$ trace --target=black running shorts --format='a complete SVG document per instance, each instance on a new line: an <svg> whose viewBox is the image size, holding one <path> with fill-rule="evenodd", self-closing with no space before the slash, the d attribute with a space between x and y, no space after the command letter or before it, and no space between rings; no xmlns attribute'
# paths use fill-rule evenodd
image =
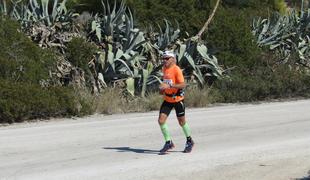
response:
<svg viewBox="0 0 310 180"><path fill-rule="evenodd" d="M176 116L179 117L181 117L185 115L185 109L184 100L182 100L180 101L175 103L171 103L166 101L163 102L160 109L160 113L163 113L167 115L168 117L171 111L173 107L174 108L176 112Z"/></svg>

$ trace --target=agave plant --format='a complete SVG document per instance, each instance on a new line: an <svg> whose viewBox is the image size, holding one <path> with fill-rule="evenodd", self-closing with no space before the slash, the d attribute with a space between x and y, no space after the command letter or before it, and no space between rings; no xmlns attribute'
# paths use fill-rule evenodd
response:
<svg viewBox="0 0 310 180"><path fill-rule="evenodd" d="M60 2L57 0L51 1L52 3L48 0L36 1L38 0L30 0L26 3L19 1L12 1L12 8L8 14L13 18L20 22L22 26L22 30L43 48L50 47L60 47L64 54L65 43L71 40L71 38L75 36L79 36L77 33L73 32L73 20L78 14L72 12L67 10L66 5L66 0Z"/></svg>
<svg viewBox="0 0 310 180"><path fill-rule="evenodd" d="M6 0L2 0L1 2L0 0L0 14L7 15L7 9Z"/></svg>
<svg viewBox="0 0 310 180"><path fill-rule="evenodd" d="M179 37L180 29L179 30L179 25L176 21L177 26L175 29L168 20L164 19L165 27L164 31L159 24L158 26L159 32L160 33L152 33L153 37L150 37L155 48L159 50L163 50L172 45L176 43L176 42Z"/></svg>
<svg viewBox="0 0 310 180"><path fill-rule="evenodd" d="M154 66L159 66L161 62L160 60L159 62L160 56L165 49L170 49L175 48L177 40L178 40L180 31L178 23L176 22L177 26L176 28L172 26L172 25L169 21L165 19L164 22L165 25L164 30L158 23L158 32L151 26L150 26L144 30L144 35L147 40L143 45L143 51L149 58Z"/></svg>
<svg viewBox="0 0 310 180"><path fill-rule="evenodd" d="M307 37L305 39L301 39L299 43L298 42L298 46L297 49L300 60L300 63L305 66L308 67L310 67L310 60L309 62L310 56L310 40L309 36L305 36Z"/></svg>
<svg viewBox="0 0 310 180"><path fill-rule="evenodd" d="M182 41L178 39L178 36L180 31L178 27L174 31L174 29L167 20L165 20L166 28L164 32L160 29L160 33L147 33L149 34L153 34L153 39L151 36L151 47L156 50L157 53L161 54L163 50L170 48L174 49L175 53L177 57L178 64L180 65L187 80L192 80L196 82L202 87L210 77L221 78L223 74L223 70L218 64L217 58L214 56L209 54L206 46L203 41L195 36L191 38L186 39ZM158 79L161 77L161 73L155 73L149 78L151 78L150 82L159 81Z"/></svg>
<svg viewBox="0 0 310 180"><path fill-rule="evenodd" d="M102 3L103 12L93 16L89 15L86 31L86 33L75 31L74 26L73 19L75 15L72 11L68 11L65 5L66 0L59 2L56 0L51 3L47 0L45 1L29 0L27 5L20 3L13 3L12 9L8 14L22 23L23 31L42 47L50 47L57 46L65 53L66 42L70 41L72 36L82 36L85 34L87 41L97 44L100 50L89 63L92 76L91 81L93 88L99 90L107 86L113 85L119 82L125 83L127 91L131 94L145 96L146 92L157 86L161 81L162 77L160 56L164 50L172 48L176 53L179 64L183 70L187 80L194 80L203 87L209 77L220 77L222 74L222 70L218 64L217 59L213 56L208 54L208 50L204 43L194 38L192 38L182 41L178 39L180 31L179 27L174 28L168 20L164 20L165 28L158 27L158 33L152 28L146 31L139 29L134 26L134 19L131 12L125 5L123 0L118 7L115 2L113 8L111 8L109 2ZM85 80L83 76L84 72L77 70L77 75L71 76L68 69L71 71L76 68L69 64L66 60L58 61L58 70L57 77L61 79L68 77L72 81L77 77L81 79L80 82L85 85L90 80ZM1 3L1 11L6 12L5 8L5 3Z"/></svg>
<svg viewBox="0 0 310 180"><path fill-rule="evenodd" d="M40 4L37 0L29 0L27 4L21 3L20 1L16 2L13 1L13 9L10 15L19 21L21 21L23 25L24 24L40 22L46 25L47 26L51 26L55 24L56 23L60 23L64 25L68 24L76 14L74 14L66 9L66 1L68 0L64 0L60 2L57 0L52 1L54 5L50 6L51 4L49 0L42 0ZM51 9L51 11L48 10Z"/></svg>
<svg viewBox="0 0 310 180"><path fill-rule="evenodd" d="M292 54L297 53L299 58L299 59L290 63L295 63L310 67L309 65L310 59L308 58L310 56L307 44L308 40L308 36L310 32L310 8L306 13L304 10L303 5L301 8L301 12L299 13L295 10L293 10L286 15L282 16L278 14L274 14L271 18L267 19L263 19L259 18L253 20L252 29L253 34L256 38L259 46L268 46L271 51L275 51L279 56L279 63L288 63L290 58Z"/></svg>
<svg viewBox="0 0 310 180"><path fill-rule="evenodd" d="M138 85L133 89L140 89L142 97L145 93L146 75L146 67L151 67L145 57L144 46L146 42L144 35L142 31L134 27L134 24L132 15L123 2L117 10L115 2L112 12L108 3L108 1L106 6L102 1L103 10L103 14L96 14L91 23L91 28L88 39L95 42L103 48L95 63L100 67L99 70L107 83L112 83L121 79L127 82L128 89L133 86L134 83ZM128 91L132 94L136 93L133 91Z"/></svg>
<svg viewBox="0 0 310 180"><path fill-rule="evenodd" d="M186 40L185 43L178 42L177 55L177 59L179 64L184 70L184 75L189 79L190 79L194 80L198 82L200 86L203 86L210 77L221 78L223 74L223 69L218 65L218 61L216 57L208 53L208 50L205 44L200 40L194 37Z"/></svg>
<svg viewBox="0 0 310 180"><path fill-rule="evenodd" d="M102 5L103 9L102 14L96 14L93 19L91 24L91 28L90 37L92 41L98 41L99 43L109 41L116 40L116 42L121 42L122 35L126 34L124 33L129 33L128 30L129 29L133 28L133 24L132 15L131 17L127 16L132 14L130 12L128 9L129 13L126 12L127 8L122 0L120 7L117 10L116 1L112 10L112 12L108 1L107 2L107 6L102 0ZM123 28L126 26L127 24L127 28Z"/></svg>
<svg viewBox="0 0 310 180"><path fill-rule="evenodd" d="M144 96L147 91L155 87L157 88L157 84L161 82L162 75L161 70L162 65L160 59L163 50L173 48L177 55L179 63L185 74L187 79L194 79L199 85L203 86L209 77L221 77L223 71L217 62L216 58L208 53L207 47L201 42L196 39L191 38L185 41L178 40L178 36L180 32L178 25L175 29L168 20L164 20L165 28L158 27L159 32L155 32L154 28L150 28L144 31L134 27L134 20L130 11L122 2L118 9L115 2L113 9L109 8L109 4L102 3L104 12L103 14L96 14L93 19L90 25L88 39L96 43L102 47L102 51L96 56L94 66L100 67L95 75L102 74L105 84L112 84L121 80L126 83L128 92L133 95L138 94ZM94 79L100 79L98 77Z"/></svg>

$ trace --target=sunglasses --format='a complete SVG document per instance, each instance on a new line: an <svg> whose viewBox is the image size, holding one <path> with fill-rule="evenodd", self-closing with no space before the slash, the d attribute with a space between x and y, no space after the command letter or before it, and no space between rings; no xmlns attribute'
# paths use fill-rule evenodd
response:
<svg viewBox="0 0 310 180"><path fill-rule="evenodd" d="M168 61L170 58L168 56L167 58L163 58L164 61Z"/></svg>

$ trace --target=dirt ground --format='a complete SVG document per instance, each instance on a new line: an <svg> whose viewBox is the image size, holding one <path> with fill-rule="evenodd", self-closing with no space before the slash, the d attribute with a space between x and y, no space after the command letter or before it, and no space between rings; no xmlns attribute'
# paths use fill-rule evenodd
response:
<svg viewBox="0 0 310 180"><path fill-rule="evenodd" d="M72 119L58 119L37 122L16 124L0 127L0 180L60 180L65 179L116 180L120 179L129 180L154 179L169 180L173 179L182 180L225 180L304 180L309 179L310 161L310 100L300 100L298 101L239 105L235 104L196 109L187 109L186 113L187 119L192 131L193 138L196 143L192 153L188 154L182 153L185 143L185 137L173 113L169 116L168 125L176 147L166 155L158 155L158 151L163 145L164 141L157 122L158 112L123 114L106 116L102 115L94 115L89 117Z"/></svg>

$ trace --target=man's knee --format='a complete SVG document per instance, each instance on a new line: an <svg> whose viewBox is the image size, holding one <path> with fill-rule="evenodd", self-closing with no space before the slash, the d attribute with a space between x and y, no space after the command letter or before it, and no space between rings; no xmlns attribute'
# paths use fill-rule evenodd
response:
<svg viewBox="0 0 310 180"><path fill-rule="evenodd" d="M178 121L180 126L182 126L186 123L185 116L180 116L182 117L177 117Z"/></svg>
<svg viewBox="0 0 310 180"><path fill-rule="evenodd" d="M161 125L165 123L167 118L167 115L163 113L160 113L158 120L158 123Z"/></svg>

